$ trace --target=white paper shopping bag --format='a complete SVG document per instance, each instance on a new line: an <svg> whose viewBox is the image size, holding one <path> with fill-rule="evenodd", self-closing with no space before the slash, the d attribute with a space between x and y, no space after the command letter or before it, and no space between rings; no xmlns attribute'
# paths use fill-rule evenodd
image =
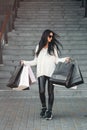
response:
<svg viewBox="0 0 87 130"><path fill-rule="evenodd" d="M29 79L28 70L28 66L26 66L24 65L20 78L19 85L17 86L22 86L29 87Z"/></svg>

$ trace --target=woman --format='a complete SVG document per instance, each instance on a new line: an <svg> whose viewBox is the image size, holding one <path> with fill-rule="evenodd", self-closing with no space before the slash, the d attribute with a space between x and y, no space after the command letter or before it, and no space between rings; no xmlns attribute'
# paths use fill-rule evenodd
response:
<svg viewBox="0 0 87 130"><path fill-rule="evenodd" d="M60 52L59 47L60 43L56 38L58 35L52 31L50 30L45 30L42 35L41 39L38 46L36 47L35 56L34 60L30 61L26 61L22 60L21 63L22 64L28 65L28 64L32 66L35 65L37 65L37 76L38 80L39 92L42 108L41 111L40 116L49 120L50 119L52 119L52 110L54 99L54 85L49 82L49 79L54 71L55 67L55 66L59 61L63 62L67 61L67 63L70 59L69 57L63 58L59 58L58 53ZM45 91L46 81L48 84L48 108L46 105L46 100Z"/></svg>

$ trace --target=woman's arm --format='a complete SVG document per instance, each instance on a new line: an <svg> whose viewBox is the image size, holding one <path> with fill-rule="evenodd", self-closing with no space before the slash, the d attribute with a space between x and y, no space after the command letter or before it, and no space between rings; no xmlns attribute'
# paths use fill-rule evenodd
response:
<svg viewBox="0 0 87 130"><path fill-rule="evenodd" d="M35 57L34 60L29 61L21 60L21 64L33 66L37 65L37 57Z"/></svg>
<svg viewBox="0 0 87 130"><path fill-rule="evenodd" d="M56 65L58 62L70 62L71 58L69 57L59 58L58 54L56 49L54 50L55 56Z"/></svg>
<svg viewBox="0 0 87 130"><path fill-rule="evenodd" d="M21 64L33 66L37 65L37 56L35 55L34 59L30 61L22 60L21 59ZM35 54L38 48L38 45L37 45L35 50Z"/></svg>

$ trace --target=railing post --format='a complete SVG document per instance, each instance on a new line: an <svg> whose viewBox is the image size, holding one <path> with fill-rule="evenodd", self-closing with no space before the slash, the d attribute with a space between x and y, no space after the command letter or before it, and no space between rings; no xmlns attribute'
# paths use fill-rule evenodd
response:
<svg viewBox="0 0 87 130"><path fill-rule="evenodd" d="M16 28L14 26L14 19L15 21L14 16L12 11L11 18L11 23L12 29Z"/></svg>
<svg viewBox="0 0 87 130"><path fill-rule="evenodd" d="M84 0L82 0L82 4L81 7L84 7Z"/></svg>
<svg viewBox="0 0 87 130"><path fill-rule="evenodd" d="M14 3L14 5L13 10L15 14L14 14L16 19L17 15L17 0L15 0Z"/></svg>
<svg viewBox="0 0 87 130"><path fill-rule="evenodd" d="M85 17L87 17L87 0L85 0Z"/></svg>
<svg viewBox="0 0 87 130"><path fill-rule="evenodd" d="M8 34L8 29L7 26L4 34L4 38L7 45L8 43L8 37L7 32Z"/></svg>
<svg viewBox="0 0 87 130"><path fill-rule="evenodd" d="M3 64L2 52L1 41L0 39L0 64Z"/></svg>
<svg viewBox="0 0 87 130"><path fill-rule="evenodd" d="M9 30L10 31L12 31L12 19L10 15L10 18L8 22Z"/></svg>
<svg viewBox="0 0 87 130"><path fill-rule="evenodd" d="M20 0L17 0L17 8L21 7L20 6Z"/></svg>

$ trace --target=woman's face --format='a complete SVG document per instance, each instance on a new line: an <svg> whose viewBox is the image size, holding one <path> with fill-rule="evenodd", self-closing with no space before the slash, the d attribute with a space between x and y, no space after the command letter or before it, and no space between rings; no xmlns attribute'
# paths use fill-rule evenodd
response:
<svg viewBox="0 0 87 130"><path fill-rule="evenodd" d="M53 37L53 33L51 32L48 37L47 40L49 44L51 42Z"/></svg>

